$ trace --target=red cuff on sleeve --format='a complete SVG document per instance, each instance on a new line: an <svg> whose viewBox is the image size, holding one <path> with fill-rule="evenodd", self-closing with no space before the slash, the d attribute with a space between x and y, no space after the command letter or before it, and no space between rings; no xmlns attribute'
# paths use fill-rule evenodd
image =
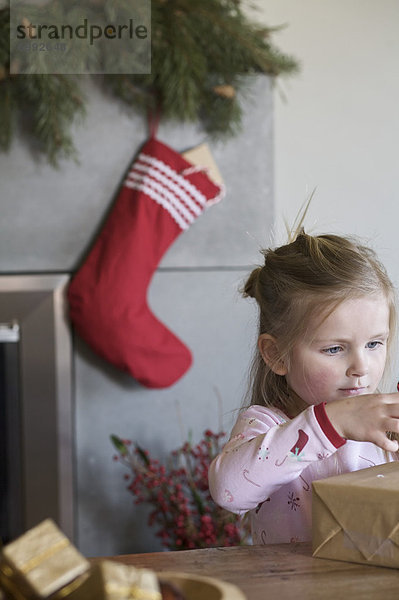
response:
<svg viewBox="0 0 399 600"><path fill-rule="evenodd" d="M332 444L337 448L345 444L346 440L339 435L333 426L326 413L325 408L325 403L321 403L314 406L314 413L317 421L321 428L323 432Z"/></svg>

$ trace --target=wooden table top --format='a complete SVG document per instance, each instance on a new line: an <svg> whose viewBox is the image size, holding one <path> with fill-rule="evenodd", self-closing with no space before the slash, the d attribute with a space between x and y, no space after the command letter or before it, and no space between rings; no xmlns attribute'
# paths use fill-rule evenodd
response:
<svg viewBox="0 0 399 600"><path fill-rule="evenodd" d="M167 571L179 571L218 578L234 584L240 588L248 600L311 600L315 599L332 600L380 600L399 599L399 570L317 558L311 557L311 544L280 544L264 546L248 546L126 555L112 557L112 559L137 567L153 569L158 572Z"/></svg>

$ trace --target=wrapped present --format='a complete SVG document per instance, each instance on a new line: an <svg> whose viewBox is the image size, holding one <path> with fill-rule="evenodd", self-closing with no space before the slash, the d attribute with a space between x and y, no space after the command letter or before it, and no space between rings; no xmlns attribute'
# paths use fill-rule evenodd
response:
<svg viewBox="0 0 399 600"><path fill-rule="evenodd" d="M88 572L90 564L76 549L59 529L51 519L47 519L4 547L0 556L0 585L7 594L17 600L33 598L46 598L61 589L65 591L64 596L77 587L83 574Z"/></svg>
<svg viewBox="0 0 399 600"><path fill-rule="evenodd" d="M68 595L68 600L186 600L186 596L180 588L181 580L185 574L167 574L166 580L162 573L160 577L152 570L129 566L109 560L103 560L94 563L87 578L77 590ZM48 600L62 600L57 594ZM192 581L193 586L198 586L198 581ZM200 598L206 596L197 594L194 596ZM237 600L244 600L240 596Z"/></svg>
<svg viewBox="0 0 399 600"><path fill-rule="evenodd" d="M96 581L101 581L103 592L102 598L105 600L161 600L162 598L160 587L156 573L147 569L140 569L112 561L105 560L95 565L99 573L99 578L96 574L95 569L93 569L93 576Z"/></svg>
<svg viewBox="0 0 399 600"><path fill-rule="evenodd" d="M386 464L336 476L313 482L313 525L313 556L318 557L397 568L399 567L399 462L391 462Z"/></svg>

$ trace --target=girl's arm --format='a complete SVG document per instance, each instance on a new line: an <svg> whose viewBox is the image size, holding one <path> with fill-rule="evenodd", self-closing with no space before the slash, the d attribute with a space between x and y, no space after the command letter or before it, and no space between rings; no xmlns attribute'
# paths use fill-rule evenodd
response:
<svg viewBox="0 0 399 600"><path fill-rule="evenodd" d="M254 508L273 494L279 487L300 476L301 472L312 462L322 460L337 450L345 441L332 426L328 418L323 403L308 408L295 418L285 422L280 412L260 406L253 406L241 414L232 432L230 439L219 456L214 459L209 468L209 485L212 496L216 503L233 512L243 513Z"/></svg>

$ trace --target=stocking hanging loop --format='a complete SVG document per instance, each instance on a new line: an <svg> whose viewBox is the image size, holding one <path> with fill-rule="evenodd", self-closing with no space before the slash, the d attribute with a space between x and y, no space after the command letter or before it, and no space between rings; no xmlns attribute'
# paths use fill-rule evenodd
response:
<svg viewBox="0 0 399 600"><path fill-rule="evenodd" d="M161 109L159 103L154 107L148 107L148 115L149 137L152 138L156 138L158 130L160 120L161 116Z"/></svg>

